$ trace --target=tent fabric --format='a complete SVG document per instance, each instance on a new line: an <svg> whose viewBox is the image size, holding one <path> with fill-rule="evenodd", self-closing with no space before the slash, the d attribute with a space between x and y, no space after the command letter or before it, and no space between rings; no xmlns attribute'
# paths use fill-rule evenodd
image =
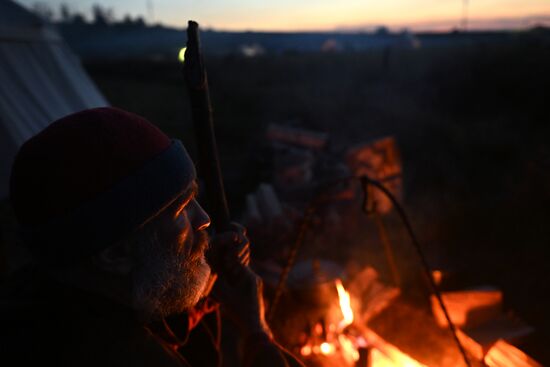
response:
<svg viewBox="0 0 550 367"><path fill-rule="evenodd" d="M28 139L43 129L51 122L68 114L88 108L107 106L107 102L84 71L77 57L72 53L52 27L46 24L20 6L8 0L0 0L0 74L0 200L7 197L9 174L12 162L18 148Z"/></svg>

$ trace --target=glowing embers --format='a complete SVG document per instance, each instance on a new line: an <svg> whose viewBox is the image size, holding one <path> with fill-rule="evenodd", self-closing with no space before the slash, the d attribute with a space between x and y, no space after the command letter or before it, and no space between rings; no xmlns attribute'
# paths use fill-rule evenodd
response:
<svg viewBox="0 0 550 367"><path fill-rule="evenodd" d="M405 367L411 367L422 366L405 355L394 355L393 357L385 354L377 349L372 349L370 356L370 362L369 366L378 367L392 367L396 366Z"/></svg>
<svg viewBox="0 0 550 367"><path fill-rule="evenodd" d="M358 361L360 357L360 354L356 345L363 344L363 343L354 342L347 336L342 334L338 336L338 340L342 351L342 356L349 366L353 363Z"/></svg>
<svg viewBox="0 0 550 367"><path fill-rule="evenodd" d="M334 353L336 349L334 344L326 342L324 342L319 345L312 346L308 344L308 345L303 346L301 350L301 354L304 356L308 356L312 354L316 354L329 355Z"/></svg>
<svg viewBox="0 0 550 367"><path fill-rule="evenodd" d="M340 334L335 326L329 327L325 327L317 323L313 329L313 334L305 345L301 347L300 352L302 356L307 358L320 357L326 357L331 359L329 365L334 366L353 366L355 362L359 359L359 353L355 345L358 344L349 337L344 334ZM322 333L315 332L323 329Z"/></svg>
<svg viewBox="0 0 550 367"><path fill-rule="evenodd" d="M398 348L384 340L370 329L366 329L364 332L364 336L370 346L370 351L369 358L370 362L367 366L371 367L425 367L425 366L399 350Z"/></svg>

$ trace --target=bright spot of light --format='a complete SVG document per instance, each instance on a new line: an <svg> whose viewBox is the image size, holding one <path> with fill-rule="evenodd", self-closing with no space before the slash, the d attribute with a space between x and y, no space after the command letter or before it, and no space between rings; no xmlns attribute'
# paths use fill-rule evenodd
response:
<svg viewBox="0 0 550 367"><path fill-rule="evenodd" d="M332 344L325 342L323 342L320 346L320 350L322 354L327 355L332 353L333 351L334 353L334 347Z"/></svg>
<svg viewBox="0 0 550 367"><path fill-rule="evenodd" d="M347 292L343 286L341 281L338 278L336 281L336 286L339 298L340 307L344 317L344 321L343 319L340 324L340 328L344 328L352 323L354 319L353 312L351 306L350 296L349 292Z"/></svg>
<svg viewBox="0 0 550 367"><path fill-rule="evenodd" d="M186 47L184 47L180 49L178 56L178 60L183 63L185 61L185 57Z"/></svg>

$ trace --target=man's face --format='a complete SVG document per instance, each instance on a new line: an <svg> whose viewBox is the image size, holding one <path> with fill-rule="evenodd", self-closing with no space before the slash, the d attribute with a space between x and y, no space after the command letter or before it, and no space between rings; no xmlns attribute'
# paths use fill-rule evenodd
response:
<svg viewBox="0 0 550 367"><path fill-rule="evenodd" d="M134 306L139 310L154 317L165 316L184 311L197 303L208 280L210 270L204 255L208 245L208 238L206 230L210 223L210 219L195 199L197 185L193 183L190 189L175 201L157 217L145 226L138 237L138 265L133 272L133 280L134 284L133 297Z"/></svg>

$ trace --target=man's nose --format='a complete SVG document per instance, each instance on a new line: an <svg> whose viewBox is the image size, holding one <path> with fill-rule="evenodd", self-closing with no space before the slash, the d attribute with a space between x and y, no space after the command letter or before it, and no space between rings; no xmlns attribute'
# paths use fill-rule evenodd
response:
<svg viewBox="0 0 550 367"><path fill-rule="evenodd" d="M196 232L197 231L204 230L210 226L211 222L209 215L206 212L196 200L195 202L194 213L192 225Z"/></svg>

